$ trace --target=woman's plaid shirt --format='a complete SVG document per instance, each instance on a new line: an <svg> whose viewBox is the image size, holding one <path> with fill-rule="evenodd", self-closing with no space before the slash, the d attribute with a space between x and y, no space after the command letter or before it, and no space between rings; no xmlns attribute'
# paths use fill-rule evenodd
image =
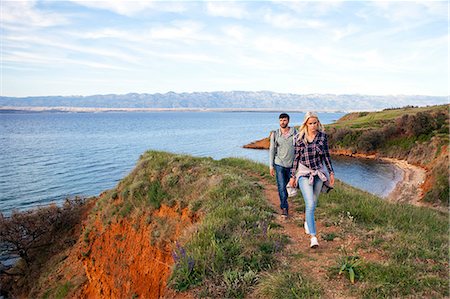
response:
<svg viewBox="0 0 450 299"><path fill-rule="evenodd" d="M297 135L294 142L295 149L294 160L293 166L291 170L291 177L294 177L298 167L299 162L300 163L313 170L321 169L324 163L330 173L334 171L332 167L328 146L327 135L323 132L317 132L317 133L314 139L311 143L307 142L306 145L301 136Z"/></svg>

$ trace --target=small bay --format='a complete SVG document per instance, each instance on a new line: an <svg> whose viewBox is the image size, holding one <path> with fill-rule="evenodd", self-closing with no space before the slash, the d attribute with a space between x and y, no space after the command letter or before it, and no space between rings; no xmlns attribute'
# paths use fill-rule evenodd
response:
<svg viewBox="0 0 450 299"><path fill-rule="evenodd" d="M268 164L268 151L244 149L243 145L265 137L278 126L278 112L170 112L56 113L46 112L44 113L0 113L0 120L0 211L9 213L12 209L25 209L75 196L92 196L115 186L134 166L140 155L147 150L159 150L218 159L229 157L240 157L254 160ZM374 161L349 158L334 157L333 161L337 178L351 185L381 196L386 196L394 187L400 176L399 170L390 164ZM334 122L345 113L319 113L320 120L325 124ZM291 113L291 125L299 125L303 118L304 113Z"/></svg>

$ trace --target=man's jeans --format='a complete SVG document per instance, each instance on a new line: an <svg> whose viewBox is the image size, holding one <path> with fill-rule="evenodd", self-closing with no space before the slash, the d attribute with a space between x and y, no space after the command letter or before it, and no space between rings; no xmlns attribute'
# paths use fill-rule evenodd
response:
<svg viewBox="0 0 450 299"><path fill-rule="evenodd" d="M290 174L291 168L286 168L276 164L274 164L274 168L276 173L276 178L279 196L280 198L280 208L283 209L285 208L288 209L288 200L287 202L288 194L286 188L286 186L288 183L290 179Z"/></svg>
<svg viewBox="0 0 450 299"><path fill-rule="evenodd" d="M319 195L322 188L323 182L318 176L314 176L313 184L311 186L309 183L309 177L300 177L298 181L299 189L301 190L305 204L305 220L311 235L316 236L316 227L315 223L314 214L317 204Z"/></svg>

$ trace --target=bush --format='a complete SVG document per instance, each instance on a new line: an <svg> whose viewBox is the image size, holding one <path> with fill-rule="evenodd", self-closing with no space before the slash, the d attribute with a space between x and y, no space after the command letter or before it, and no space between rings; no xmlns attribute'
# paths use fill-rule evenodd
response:
<svg viewBox="0 0 450 299"><path fill-rule="evenodd" d="M7 297L18 298L24 297L23 294L28 294L36 284L45 266L52 257L72 245L76 243L77 237L75 227L81 223L83 213L88 207L85 200L80 198L76 198L72 200L66 200L64 204L60 207L53 205L25 211L13 211L10 216L6 216L0 213L0 242L3 246L6 254L10 256L16 256L20 258L13 267L6 267L0 263L0 294L6 294ZM65 290L61 289L58 293L63 297ZM54 298L58 298L57 294Z"/></svg>
<svg viewBox="0 0 450 299"><path fill-rule="evenodd" d="M384 143L385 139L385 137L382 132L381 132L377 130L369 130L363 132L358 140L357 148L362 151L369 152L369 151L373 151L377 149Z"/></svg>
<svg viewBox="0 0 450 299"><path fill-rule="evenodd" d="M328 133L328 139L330 147L330 148L341 147L350 147L356 144L358 139L361 134L361 132L359 131L346 128L331 128L327 131Z"/></svg>
<svg viewBox="0 0 450 299"><path fill-rule="evenodd" d="M40 252L46 247L57 241L62 233L73 228L75 224L79 222L81 211L86 200L77 198L73 200L66 200L62 208L55 205L48 206L26 211L13 211L11 215L7 217L0 213L0 243L5 245L8 254L13 255L18 255L28 266L32 263L34 256Z"/></svg>
<svg viewBox="0 0 450 299"><path fill-rule="evenodd" d="M418 136L424 134L428 134L434 129L433 126L434 121L429 113L419 112L415 115L411 115L408 119L407 127L407 131L408 135L413 136Z"/></svg>

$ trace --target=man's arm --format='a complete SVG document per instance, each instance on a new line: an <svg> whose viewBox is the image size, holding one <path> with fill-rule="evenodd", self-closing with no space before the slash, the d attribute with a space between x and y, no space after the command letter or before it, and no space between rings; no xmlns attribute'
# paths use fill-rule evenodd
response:
<svg viewBox="0 0 450 299"><path fill-rule="evenodd" d="M272 131L270 135L269 157L270 175L273 176L274 176L274 160L276 152L275 145L275 132L277 131Z"/></svg>

